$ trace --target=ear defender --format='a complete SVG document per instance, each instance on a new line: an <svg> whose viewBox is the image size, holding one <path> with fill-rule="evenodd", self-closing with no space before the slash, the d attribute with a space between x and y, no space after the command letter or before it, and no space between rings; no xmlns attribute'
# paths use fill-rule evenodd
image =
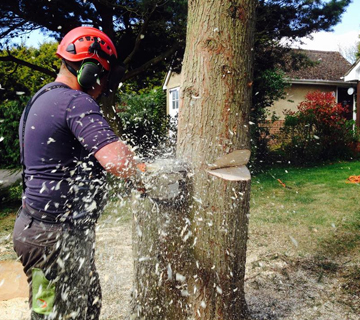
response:
<svg viewBox="0 0 360 320"><path fill-rule="evenodd" d="M93 87L98 80L100 76L101 69L99 65L93 62L89 61L87 61L82 64L80 68L77 72L77 79L80 86L86 89L89 89Z"/></svg>

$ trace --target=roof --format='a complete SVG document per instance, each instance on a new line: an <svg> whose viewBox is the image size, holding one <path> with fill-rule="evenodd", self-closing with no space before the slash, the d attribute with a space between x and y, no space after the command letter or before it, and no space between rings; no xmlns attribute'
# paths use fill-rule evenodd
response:
<svg viewBox="0 0 360 320"><path fill-rule="evenodd" d="M292 83L330 84L344 86L349 86L353 84L353 81L360 81L360 57L353 66L337 51L322 51L298 49L291 49L288 56L290 57L292 53L305 55L313 62L308 66L301 66L299 70L294 70L286 71L285 73ZM163 89L166 90L170 79L173 73L179 73L178 71L174 72L171 67L163 83ZM288 66L292 65L291 58L285 58L287 69L292 69Z"/></svg>
<svg viewBox="0 0 360 320"><path fill-rule="evenodd" d="M351 65L339 52L333 51L320 51L310 50L292 49L297 53L302 53L306 55L314 64L307 67L303 67L299 70L292 70L285 73L290 79L309 80L339 81L343 81L345 75L351 67Z"/></svg>

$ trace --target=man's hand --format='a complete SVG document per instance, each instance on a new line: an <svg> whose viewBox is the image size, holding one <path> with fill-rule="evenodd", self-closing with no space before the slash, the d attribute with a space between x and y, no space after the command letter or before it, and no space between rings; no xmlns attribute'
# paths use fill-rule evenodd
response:
<svg viewBox="0 0 360 320"><path fill-rule="evenodd" d="M140 171L145 173L146 171L146 164L144 163L139 163L136 165L137 167Z"/></svg>

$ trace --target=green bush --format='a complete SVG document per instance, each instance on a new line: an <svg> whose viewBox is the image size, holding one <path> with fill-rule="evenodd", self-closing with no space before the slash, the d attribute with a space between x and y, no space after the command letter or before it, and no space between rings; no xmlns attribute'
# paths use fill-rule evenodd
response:
<svg viewBox="0 0 360 320"><path fill-rule="evenodd" d="M1 188L0 191L0 218L7 215L9 212L13 212L14 210L13 209L21 205L22 188L22 184L20 183L16 183L6 188Z"/></svg>
<svg viewBox="0 0 360 320"><path fill-rule="evenodd" d="M138 94L130 93L126 93L121 96L122 101L118 111L122 122L122 126L124 131L123 135L123 139L128 141L131 145L138 148L137 153L144 157L150 158L172 152L174 145L175 137L169 138L169 131L173 125L166 113L166 95L160 86L151 90L141 92Z"/></svg>
<svg viewBox="0 0 360 320"><path fill-rule="evenodd" d="M14 168L19 167L20 163L19 141L18 130L19 123L21 116L23 110L29 98L30 97L21 96L18 100L14 101L10 101L8 100L0 104L0 155L1 153L0 162L0 167L5 168Z"/></svg>
<svg viewBox="0 0 360 320"><path fill-rule="evenodd" d="M327 93L316 91L310 93L306 96L306 100L299 104L297 112L286 112L284 126L281 131L282 146L280 151L285 159L283 160L298 164L316 162L339 159L349 159L355 156L354 147L358 140L358 135L355 130L354 121L350 120L346 120L347 107L337 104L335 98L331 92Z"/></svg>

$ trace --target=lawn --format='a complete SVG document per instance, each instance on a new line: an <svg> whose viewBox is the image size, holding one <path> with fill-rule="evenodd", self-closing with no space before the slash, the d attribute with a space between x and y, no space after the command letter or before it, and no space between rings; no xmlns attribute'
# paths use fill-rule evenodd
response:
<svg viewBox="0 0 360 320"><path fill-rule="evenodd" d="M360 175L360 162L338 162L309 168L276 168L267 170L252 177L250 218L245 289L250 310L256 319L306 320L311 319L357 319L360 311L360 249L360 208L358 199L360 185L346 183L350 175ZM131 241L131 225L132 215L129 201L116 200L115 193L111 196L115 201L110 202L98 224L98 264L101 274L109 276L108 261L114 260L128 265L125 275L119 276L113 284L122 288L124 296L128 297L128 290L132 282L123 280L132 278ZM15 259L11 243L11 234L17 206L0 211L0 259ZM127 299L119 300L119 291L109 289L107 285L105 302L115 309ZM122 267L117 269L123 271Z"/></svg>
<svg viewBox="0 0 360 320"><path fill-rule="evenodd" d="M269 169L252 177L252 182L248 248L247 255L247 279L246 286L251 308L272 314L273 309L267 309L266 304L276 303L279 318L290 319L357 319L360 311L360 208L359 203L360 185L347 183L350 176L360 176L360 161L338 162L306 168L286 167Z"/></svg>
<svg viewBox="0 0 360 320"><path fill-rule="evenodd" d="M302 255L311 254L341 255L347 255L355 251L359 255L360 235L360 208L359 203L360 185L349 183L348 177L360 175L360 162L339 162L307 168L296 168L292 167L271 169L252 177L250 225L254 232L259 233L271 240L279 242L279 238L283 238L283 251L289 250Z"/></svg>
<svg viewBox="0 0 360 320"><path fill-rule="evenodd" d="M347 183L350 175L360 176L360 161L340 162L308 168L297 168L293 167L269 169L252 177L250 220L250 232L255 233L267 243L277 243L282 247L284 252L288 250L304 255L314 251L326 254L349 254L354 250L358 253L358 248L360 244L360 208L359 204L360 184ZM19 203L1 203L0 208L0 231L9 231L9 226L13 224L16 212L19 207ZM107 211L111 215L113 204L109 203Z"/></svg>

